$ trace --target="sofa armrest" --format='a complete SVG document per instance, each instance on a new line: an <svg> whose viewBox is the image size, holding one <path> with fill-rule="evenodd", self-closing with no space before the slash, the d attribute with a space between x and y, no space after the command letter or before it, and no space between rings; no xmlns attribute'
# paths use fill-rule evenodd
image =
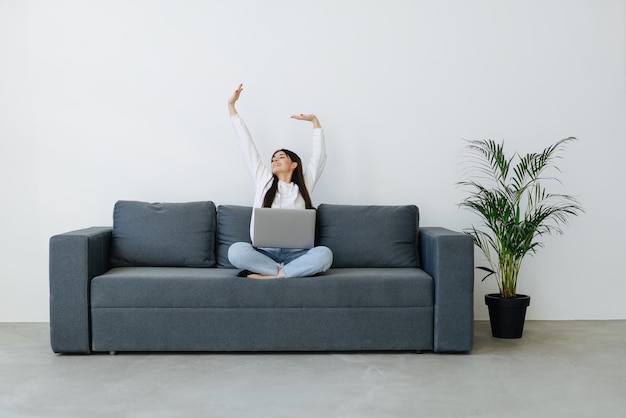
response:
<svg viewBox="0 0 626 418"><path fill-rule="evenodd" d="M50 330L52 350L57 353L91 353L90 334L90 283L92 278L105 272L110 269L110 247L112 235L112 227L93 227L56 235L50 238L49 255L50 315Z"/></svg>
<svg viewBox="0 0 626 418"><path fill-rule="evenodd" d="M470 352L473 344L473 327L474 249L472 238L465 234L438 227L420 227L419 232L419 239L420 259L422 267L427 273L433 277L435 293L434 298L434 352Z"/></svg>

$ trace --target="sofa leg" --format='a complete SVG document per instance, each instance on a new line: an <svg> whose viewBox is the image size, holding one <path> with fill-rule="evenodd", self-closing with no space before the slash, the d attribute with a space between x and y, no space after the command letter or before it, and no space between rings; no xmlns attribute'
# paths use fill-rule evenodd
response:
<svg viewBox="0 0 626 418"><path fill-rule="evenodd" d="M115 351L111 351L110 350L109 355L113 355L112 356L117 354L117 352Z"/></svg>
<svg viewBox="0 0 626 418"><path fill-rule="evenodd" d="M424 351L422 350L416 350L415 353L418 354L423 354Z"/></svg>

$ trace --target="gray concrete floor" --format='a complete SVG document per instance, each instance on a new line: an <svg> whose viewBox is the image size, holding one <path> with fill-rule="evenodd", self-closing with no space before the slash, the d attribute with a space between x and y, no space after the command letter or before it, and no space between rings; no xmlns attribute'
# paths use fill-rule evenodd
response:
<svg viewBox="0 0 626 418"><path fill-rule="evenodd" d="M523 339L517 340L499 340L491 337L488 322L478 321L476 325L474 352L469 355L451 355L403 353L364 353L174 354L132 354L77 356L53 354L49 347L48 323L0 323L0 417L360 417L626 417L626 321L527 321Z"/></svg>

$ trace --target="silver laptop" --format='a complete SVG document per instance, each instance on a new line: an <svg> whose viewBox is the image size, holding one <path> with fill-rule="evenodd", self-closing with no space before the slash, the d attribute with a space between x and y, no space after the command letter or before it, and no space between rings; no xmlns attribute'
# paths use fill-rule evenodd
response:
<svg viewBox="0 0 626 418"><path fill-rule="evenodd" d="M268 208L254 208L252 216L252 244L256 247L309 249L314 246L316 213L315 209L290 209Z"/></svg>

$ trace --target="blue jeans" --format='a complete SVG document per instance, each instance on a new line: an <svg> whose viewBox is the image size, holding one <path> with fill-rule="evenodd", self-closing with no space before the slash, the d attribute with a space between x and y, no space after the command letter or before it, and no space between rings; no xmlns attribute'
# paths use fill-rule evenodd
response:
<svg viewBox="0 0 626 418"><path fill-rule="evenodd" d="M244 242L238 242L231 245L228 252L229 261L238 269L246 270L265 275L277 275L281 267L285 278L313 276L318 273L324 272L328 270L332 264L333 258L332 252L329 248L322 246L315 247L309 250L303 249L261 248L255 248L251 244Z"/></svg>

